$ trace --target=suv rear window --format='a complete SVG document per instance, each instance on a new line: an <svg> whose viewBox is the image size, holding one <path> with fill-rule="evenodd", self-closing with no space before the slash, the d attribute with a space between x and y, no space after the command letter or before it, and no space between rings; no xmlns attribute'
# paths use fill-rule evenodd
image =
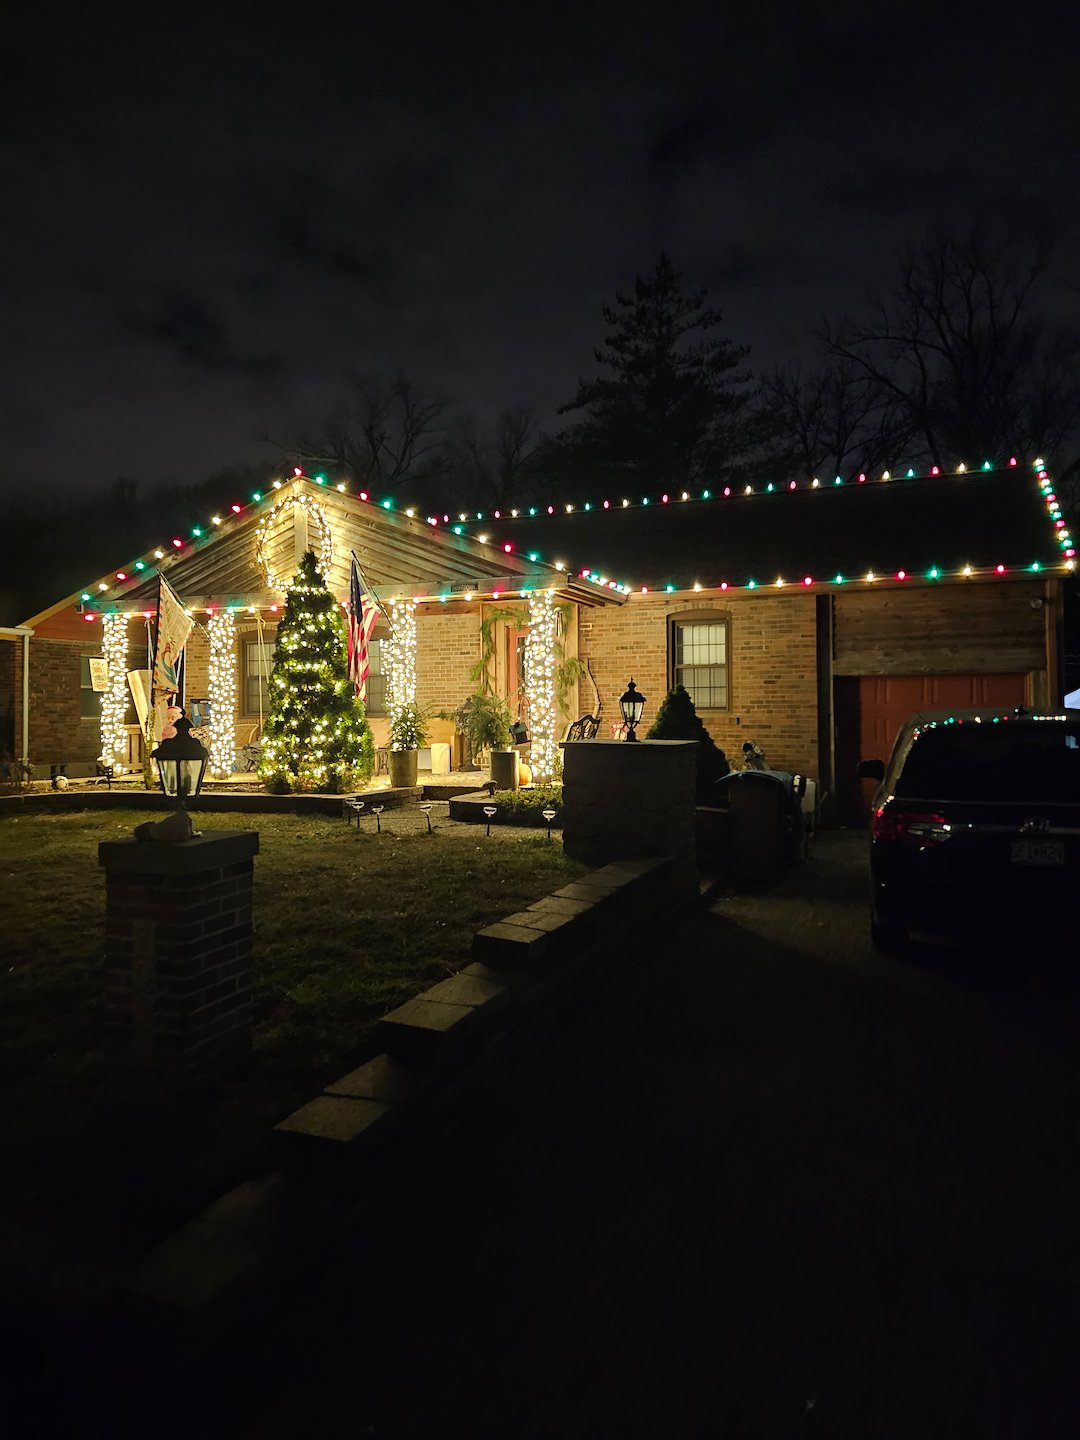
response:
<svg viewBox="0 0 1080 1440"><path fill-rule="evenodd" d="M1053 723L1013 726L1006 721L995 724L967 723L929 728L915 740L898 777L895 791L899 797L969 800L1080 802L1080 725Z"/></svg>

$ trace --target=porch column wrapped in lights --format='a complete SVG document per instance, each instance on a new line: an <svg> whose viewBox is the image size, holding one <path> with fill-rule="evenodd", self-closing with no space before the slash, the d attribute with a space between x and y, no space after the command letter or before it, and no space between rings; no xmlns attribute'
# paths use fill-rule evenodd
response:
<svg viewBox="0 0 1080 1440"><path fill-rule="evenodd" d="M390 728L393 729L402 709L416 703L416 601L396 599L390 602L390 616L392 631L386 650L386 704Z"/></svg>
<svg viewBox="0 0 1080 1440"><path fill-rule="evenodd" d="M235 617L231 609L220 609L211 616L208 626L209 648L209 675L208 696L210 705L209 770L215 778L226 778L237 769L236 740L237 676Z"/></svg>
<svg viewBox="0 0 1080 1440"><path fill-rule="evenodd" d="M124 773L127 754L127 737L125 722L128 704L128 657L127 616L119 613L102 614L103 651L108 673L108 690L103 693L101 703L101 764L111 768L114 774Z"/></svg>
<svg viewBox="0 0 1080 1440"><path fill-rule="evenodd" d="M524 687L528 702L531 736L531 765L534 781L539 784L550 784L554 776L556 753L555 731L557 716L555 674L560 612L553 589L529 593L529 628L524 651Z"/></svg>

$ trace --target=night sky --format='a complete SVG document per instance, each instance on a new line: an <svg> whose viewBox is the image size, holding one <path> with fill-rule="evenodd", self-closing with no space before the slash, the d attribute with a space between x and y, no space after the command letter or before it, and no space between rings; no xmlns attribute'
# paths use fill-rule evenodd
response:
<svg viewBox="0 0 1080 1440"><path fill-rule="evenodd" d="M1037 5L993 21L974 7L904 4L714 5L617 6L606 1L571 6L414 5L291 8L287 18L109 6L34 11L5 30L2 240L3 424L0 490L97 487L125 474L150 487L277 455L264 438L285 439L332 409L348 374L398 369L484 419L503 406L532 405L550 428L603 335L600 307L667 248L691 284L706 285L732 339L751 344L756 366L811 351L811 331L822 308L857 305L866 284L888 278L896 245L944 222L1051 220L1062 232L1057 271L1077 282L1077 86L1066 4L1041 17Z"/></svg>

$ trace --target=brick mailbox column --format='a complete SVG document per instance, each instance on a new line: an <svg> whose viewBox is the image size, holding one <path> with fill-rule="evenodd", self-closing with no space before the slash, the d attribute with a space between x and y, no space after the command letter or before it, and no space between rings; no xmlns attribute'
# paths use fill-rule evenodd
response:
<svg viewBox="0 0 1080 1440"><path fill-rule="evenodd" d="M253 858L260 846L257 832L208 832L179 843L141 842L131 838L99 844L99 862L106 870L106 1022L127 1046L136 1066L179 1088L216 1079L251 1052L252 984L251 972Z"/></svg>
<svg viewBox="0 0 1080 1440"><path fill-rule="evenodd" d="M618 859L668 857L673 861L673 881L677 895L688 900L698 894L695 832L696 742L652 740L635 742L595 740L563 743L563 845L567 854L588 864L601 865Z"/></svg>

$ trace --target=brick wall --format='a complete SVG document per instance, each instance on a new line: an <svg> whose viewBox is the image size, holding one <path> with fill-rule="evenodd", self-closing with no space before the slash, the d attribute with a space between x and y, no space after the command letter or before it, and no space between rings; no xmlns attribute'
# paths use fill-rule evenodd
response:
<svg viewBox="0 0 1080 1440"><path fill-rule="evenodd" d="M419 610L417 614L417 697L420 704L438 709L456 709L476 687L469 677L470 668L480 659L480 618L476 613L442 614Z"/></svg>
<svg viewBox="0 0 1080 1440"><path fill-rule="evenodd" d="M257 834L205 833L184 852L182 863L164 853L170 848L127 841L103 842L98 855L106 870L106 1025L125 1043L135 1064L184 1085L215 1077L249 1054L252 1029L252 904L253 856L259 847Z"/></svg>
<svg viewBox="0 0 1080 1440"><path fill-rule="evenodd" d="M30 703L29 756L41 775L43 767L58 763L93 765L101 749L100 720L96 717L80 719L81 657L101 655L100 636L88 642L52 640L40 640L35 636L30 643Z"/></svg>
<svg viewBox="0 0 1080 1440"><path fill-rule="evenodd" d="M737 597L696 603L697 596L633 596L621 607L580 611L580 655L588 659L603 700L603 736L610 736L610 723L621 719L618 701L631 675L648 700L642 728L647 731L669 686L668 617L689 612L717 612L729 619L729 709L723 712L703 710L698 714L733 765L741 758L741 743L751 738L761 745L771 766L814 774L818 767L817 682L817 648L814 598L804 594ZM579 688L583 711L593 708L591 689L586 682Z"/></svg>
<svg viewBox="0 0 1080 1440"><path fill-rule="evenodd" d="M9 639L0 637L0 759L10 754L15 758L21 755L22 698L21 687L22 652L23 639Z"/></svg>
<svg viewBox="0 0 1080 1440"><path fill-rule="evenodd" d="M188 701L209 697L209 639L204 631L196 626L191 632L185 646L185 695ZM237 656L238 668L237 673L238 705L242 703L240 692L242 685L242 651L238 649Z"/></svg>
<svg viewBox="0 0 1080 1440"><path fill-rule="evenodd" d="M656 741L631 745L603 739L593 743L564 745L563 841L566 854L595 866L621 859L667 857L672 861L671 877L675 895L680 901L690 901L697 895L697 867L695 837L695 790L697 745L688 742Z"/></svg>

